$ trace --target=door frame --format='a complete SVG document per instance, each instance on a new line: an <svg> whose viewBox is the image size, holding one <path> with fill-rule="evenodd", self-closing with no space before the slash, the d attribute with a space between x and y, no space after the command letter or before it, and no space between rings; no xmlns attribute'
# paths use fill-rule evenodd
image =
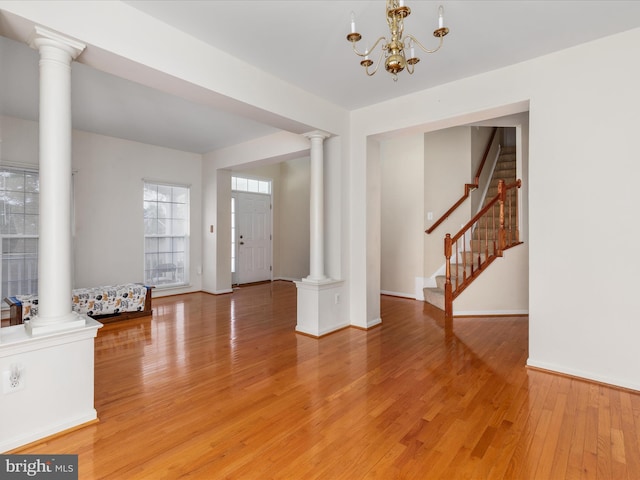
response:
<svg viewBox="0 0 640 480"><path fill-rule="evenodd" d="M273 179L259 179L262 180L267 180L271 183L270 194L255 192L248 192L237 190L232 190L231 195L231 202L235 202L235 210L231 207L232 216L231 227L234 233L233 238L233 253L235 257L235 265L233 259L231 263L232 267L232 285L239 285L239 280L238 276L239 270L238 266L239 258L239 245L238 218L238 197L244 194L268 196L270 205L270 229L269 233L270 237L270 275L269 281L273 281L273 262L274 258L273 253L274 238L273 231ZM254 179L256 177L242 177L245 178L250 178Z"/></svg>

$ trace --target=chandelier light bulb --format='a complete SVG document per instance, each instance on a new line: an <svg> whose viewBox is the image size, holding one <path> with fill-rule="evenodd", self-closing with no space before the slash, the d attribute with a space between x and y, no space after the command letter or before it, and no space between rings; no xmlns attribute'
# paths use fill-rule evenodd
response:
<svg viewBox="0 0 640 480"><path fill-rule="evenodd" d="M355 16L355 12L352 11L350 14L350 21L351 29L351 33L356 33Z"/></svg>
<svg viewBox="0 0 640 480"><path fill-rule="evenodd" d="M443 20L444 14L444 9L442 5L440 5L438 11L438 28L443 28L444 26L444 18Z"/></svg>

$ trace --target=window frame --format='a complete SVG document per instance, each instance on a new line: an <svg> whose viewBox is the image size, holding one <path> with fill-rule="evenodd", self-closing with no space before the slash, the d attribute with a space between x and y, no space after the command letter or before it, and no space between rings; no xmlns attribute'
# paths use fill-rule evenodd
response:
<svg viewBox="0 0 640 480"><path fill-rule="evenodd" d="M14 166L5 164L0 166L0 174L5 178L7 173L20 174L23 178L22 187L15 190L7 190L5 181L0 181L0 194L3 200L1 204L3 208L0 214L0 293L3 298L18 295L38 294L38 265L39 243L40 187L39 170L34 167L19 165ZM22 233L14 234L6 232L4 219L16 216L22 217ZM5 200L12 196L15 198L16 194L23 194L22 212L18 213L13 212L11 206ZM21 262L17 279L6 279L11 271L16 269L7 264L12 260L17 260ZM5 244L5 240L13 240L23 245L19 252L13 253L7 250L12 250L11 244ZM35 176L35 187L31 189L28 188L26 176ZM8 284L18 282L21 286L18 291L11 290ZM35 247L26 252L28 243L35 244ZM31 197L32 207L28 205L27 194ZM36 272L31 275L23 275L23 271ZM31 232L26 232L27 225L31 225ZM2 310L9 308L2 303ZM25 221L31 219L29 223ZM33 212L34 208L37 212Z"/></svg>
<svg viewBox="0 0 640 480"><path fill-rule="evenodd" d="M145 285L151 285L159 289L168 289L187 286L190 284L190 257L189 252L190 240L191 186L174 182L170 182L147 179L143 179L143 234L144 238L143 253L143 276ZM168 188L171 192L171 199L159 199L161 190L166 194ZM177 194L185 196L185 201L176 200L174 189L182 192ZM153 189L157 190L155 199L150 197L150 193ZM156 248L149 252L149 247L155 240ZM184 223L182 228L177 227L180 221ZM164 232L160 232L159 227L162 223ZM174 216L181 210L184 215ZM155 263L150 259L155 255Z"/></svg>

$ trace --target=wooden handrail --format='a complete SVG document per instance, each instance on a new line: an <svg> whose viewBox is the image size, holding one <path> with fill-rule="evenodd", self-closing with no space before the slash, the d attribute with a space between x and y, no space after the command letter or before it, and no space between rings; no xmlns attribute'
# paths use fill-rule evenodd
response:
<svg viewBox="0 0 640 480"><path fill-rule="evenodd" d="M430 234L456 210L469 196L470 192L474 189L478 188L480 177L490 150L492 144L498 129L498 127L494 127L487 144L480 164L475 176L474 183L467 183L464 187L464 193L461 198L452 205L441 217L436 220L432 226L425 230L425 234Z"/></svg>
<svg viewBox="0 0 640 480"><path fill-rule="evenodd" d="M479 180L483 169L485 164L494 139L498 129L497 127L494 127L487 144L480 164L477 171L474 179L476 188L479 184Z"/></svg>
<svg viewBox="0 0 640 480"><path fill-rule="evenodd" d="M521 187L521 179L511 184L505 184L504 180L498 180L498 194L493 198L466 224L453 236L447 233L444 240L445 268L445 317L451 318L453 300L491 263L497 258L501 257L504 250L519 244L517 205L512 205L511 198L506 196L509 190ZM455 252L456 257L455 272L452 273L451 258ZM477 228L479 233L484 226L484 239L480 234L474 240L474 232ZM494 206L499 203L499 211L497 219ZM515 225L510 224L513 217ZM478 243L474 249L474 241ZM508 211L505 217L505 207Z"/></svg>

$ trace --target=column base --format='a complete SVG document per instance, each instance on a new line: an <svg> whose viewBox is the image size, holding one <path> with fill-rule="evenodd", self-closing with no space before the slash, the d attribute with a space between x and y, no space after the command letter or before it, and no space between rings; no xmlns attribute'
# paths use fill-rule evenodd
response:
<svg viewBox="0 0 640 480"><path fill-rule="evenodd" d="M345 319L345 305L342 300L344 281L331 279L319 280L311 280L307 278L295 283L297 287L297 319L296 332L315 337L320 337L350 325Z"/></svg>
<svg viewBox="0 0 640 480"><path fill-rule="evenodd" d="M337 281L327 277L317 278L313 278L310 276L302 279L301 282L312 285L322 285L334 283Z"/></svg>
<svg viewBox="0 0 640 480"><path fill-rule="evenodd" d="M86 323L86 318L75 312L70 312L69 314L59 317L50 318L37 316L25 324L25 328L28 334L32 336L61 332L85 327Z"/></svg>

